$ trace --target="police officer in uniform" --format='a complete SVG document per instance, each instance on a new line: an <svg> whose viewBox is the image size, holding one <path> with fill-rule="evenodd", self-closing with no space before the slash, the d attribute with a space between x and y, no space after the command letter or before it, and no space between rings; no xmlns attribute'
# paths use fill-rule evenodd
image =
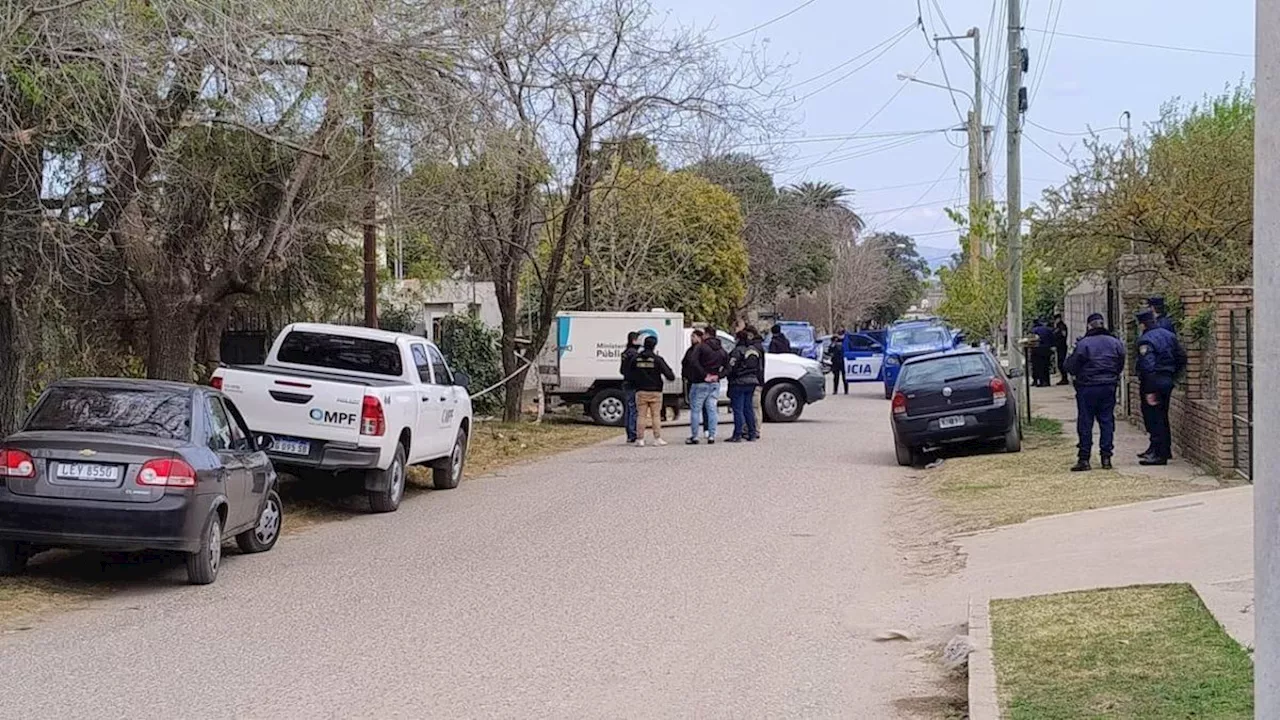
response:
<svg viewBox="0 0 1280 720"><path fill-rule="evenodd" d="M1073 351L1063 362L1064 373L1073 376L1076 390L1078 446L1078 463L1070 469L1077 472L1090 470L1093 425L1096 421L1100 428L1099 444L1102 469L1110 469L1114 443L1116 393L1124 368L1126 352L1125 346L1106 329L1102 314L1094 313L1087 318L1088 329L1086 335L1078 341Z"/></svg>
<svg viewBox="0 0 1280 720"><path fill-rule="evenodd" d="M1147 455L1140 457L1140 465L1165 465L1171 457L1172 436L1169 421L1169 405L1176 377L1185 368L1187 356L1175 334L1166 328L1159 325L1158 318L1150 308L1138 313L1137 319L1145 330L1138 341L1138 371L1144 422L1151 439L1151 448Z"/></svg>
<svg viewBox="0 0 1280 720"><path fill-rule="evenodd" d="M1168 316L1166 306L1165 298L1162 296L1153 296L1148 298L1148 307L1155 313L1157 326L1161 327L1171 332L1176 336L1178 331L1172 319Z"/></svg>

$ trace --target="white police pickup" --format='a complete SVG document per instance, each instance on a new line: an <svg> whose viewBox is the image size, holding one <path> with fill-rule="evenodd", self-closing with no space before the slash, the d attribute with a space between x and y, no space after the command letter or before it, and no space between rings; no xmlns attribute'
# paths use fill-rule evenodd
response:
<svg viewBox="0 0 1280 720"><path fill-rule="evenodd" d="M453 373L437 346L417 336L354 327L318 324L292 324L278 335L263 366L222 366L213 373L211 384L232 398L252 431L272 439L267 451L277 469L306 478L360 472L373 512L395 512L404 496L407 465L429 465L436 489L452 489L460 482L473 418L466 373Z"/></svg>

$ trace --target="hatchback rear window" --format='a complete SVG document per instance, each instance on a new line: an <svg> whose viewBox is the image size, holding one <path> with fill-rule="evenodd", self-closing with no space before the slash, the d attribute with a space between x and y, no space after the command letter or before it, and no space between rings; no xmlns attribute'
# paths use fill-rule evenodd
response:
<svg viewBox="0 0 1280 720"><path fill-rule="evenodd" d="M992 369L982 354L963 354L910 363L904 367L900 383L901 388L912 387L916 388L945 383L973 377L992 375Z"/></svg>
<svg viewBox="0 0 1280 720"><path fill-rule="evenodd" d="M284 338L277 356L278 362L322 368L396 377L402 376L403 371L399 348L396 344L366 339L298 331L292 331Z"/></svg>
<svg viewBox="0 0 1280 720"><path fill-rule="evenodd" d="M52 387L38 403L23 428L29 431L70 431L112 433L184 440L190 437L191 396L189 392L130 388L66 387Z"/></svg>

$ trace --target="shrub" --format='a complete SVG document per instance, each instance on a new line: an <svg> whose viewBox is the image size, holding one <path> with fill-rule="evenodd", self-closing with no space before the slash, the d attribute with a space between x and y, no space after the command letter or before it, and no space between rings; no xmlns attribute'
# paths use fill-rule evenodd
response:
<svg viewBox="0 0 1280 720"><path fill-rule="evenodd" d="M499 339L498 333L488 327L477 318L467 315L451 315L441 320L437 343L455 371L464 371L471 377L471 392L476 393L495 384L502 378L498 343ZM476 414L490 414L500 411L503 405L503 390L499 388L482 397L473 399Z"/></svg>

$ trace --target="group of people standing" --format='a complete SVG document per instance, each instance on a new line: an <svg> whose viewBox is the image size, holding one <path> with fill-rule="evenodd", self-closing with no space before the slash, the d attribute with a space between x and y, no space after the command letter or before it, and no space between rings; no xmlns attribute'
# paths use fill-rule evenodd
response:
<svg viewBox="0 0 1280 720"><path fill-rule="evenodd" d="M1102 314L1094 313L1088 317L1088 331L1077 342L1073 352L1063 361L1063 372L1075 378L1077 410L1078 460L1072 471L1090 471L1094 423L1100 427L1099 445L1102 468L1111 469L1114 443L1116 391L1122 379L1126 356L1125 345L1107 329ZM1165 465L1172 456L1172 435L1169 420L1169 405L1176 378L1186 367L1187 355L1178 339L1173 321L1166 315L1163 297L1153 297L1148 299L1148 307L1135 315L1142 331L1137 343L1137 366L1144 424L1150 438L1150 446L1138 456L1141 465Z"/></svg>
<svg viewBox="0 0 1280 720"><path fill-rule="evenodd" d="M1061 315L1055 315L1051 326L1042 319L1035 319L1031 333L1037 337L1037 342L1031 353L1031 376L1034 387L1047 387L1051 385L1051 377L1055 352L1060 376L1059 385L1069 385L1068 372L1065 366L1068 355L1068 347L1069 329Z"/></svg>
<svg viewBox="0 0 1280 720"><path fill-rule="evenodd" d="M717 441L720 379L728 379L728 393L733 415L733 434L725 442L755 441L760 438L760 393L764 383L765 352L763 339L753 326L747 325L737 333L732 351L725 350L716 330L713 326L692 330L690 346L682 359L681 368L691 413L690 435L685 444L698 446L704 438L709 445ZM622 375L625 402L624 419L627 443L645 447L647 431L651 428L655 445L664 446L668 444L662 437L661 424L664 381L675 381L674 372L656 350L657 336L647 335L641 340L639 332L628 333L627 345L622 354L620 371Z"/></svg>

